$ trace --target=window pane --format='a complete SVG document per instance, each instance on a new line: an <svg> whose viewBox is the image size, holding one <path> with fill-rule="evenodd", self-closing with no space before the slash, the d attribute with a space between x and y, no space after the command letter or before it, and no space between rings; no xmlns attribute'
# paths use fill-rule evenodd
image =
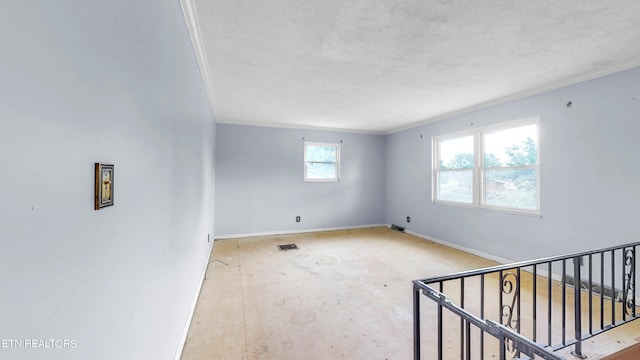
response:
<svg viewBox="0 0 640 360"><path fill-rule="evenodd" d="M538 210L537 201L537 188L536 169L523 169L511 170L507 169L505 170L487 170L484 174L484 188L485 186L484 204L495 206L516 208L534 210Z"/></svg>
<svg viewBox="0 0 640 360"><path fill-rule="evenodd" d="M440 171L438 174L438 181L437 198L438 200L459 202L472 204L473 200L472 184L473 172L472 170L465 170L461 171Z"/></svg>
<svg viewBox="0 0 640 360"><path fill-rule="evenodd" d="M484 167L522 166L533 165L538 163L537 154L538 150L537 139L537 124L524 126L495 132L484 133L484 149L485 153L484 160Z"/></svg>
<svg viewBox="0 0 640 360"><path fill-rule="evenodd" d="M306 150L306 161L311 162L336 162L336 146L309 145L307 145Z"/></svg>
<svg viewBox="0 0 640 360"><path fill-rule="evenodd" d="M336 163L324 163L306 162L306 175L308 179L337 179L336 168Z"/></svg>
<svg viewBox="0 0 640 360"><path fill-rule="evenodd" d="M470 169L474 167L474 143L473 136L467 136L448 140L439 141L438 143L439 169Z"/></svg>

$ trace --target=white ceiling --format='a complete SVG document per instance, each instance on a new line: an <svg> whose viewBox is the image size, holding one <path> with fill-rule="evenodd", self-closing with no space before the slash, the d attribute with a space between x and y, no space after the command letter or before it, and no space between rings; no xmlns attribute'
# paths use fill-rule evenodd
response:
<svg viewBox="0 0 640 360"><path fill-rule="evenodd" d="M607 1L597 0L459 1L435 0L191 0L191 28L201 63L208 82L218 122L301 128L314 127L373 133L388 133L485 106L533 94L640 65L640 2L636 0Z"/></svg>

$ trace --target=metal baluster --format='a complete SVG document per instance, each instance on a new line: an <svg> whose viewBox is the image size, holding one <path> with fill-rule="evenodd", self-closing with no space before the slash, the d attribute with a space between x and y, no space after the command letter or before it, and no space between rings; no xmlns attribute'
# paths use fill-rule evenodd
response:
<svg viewBox="0 0 640 360"><path fill-rule="evenodd" d="M499 335L500 344L501 344L499 352L500 360L506 360L506 339L503 334Z"/></svg>
<svg viewBox="0 0 640 360"><path fill-rule="evenodd" d="M485 311L484 306L485 296L485 274L481 274L481 288L480 309L480 314L482 319L486 318L485 317ZM480 360L484 360L484 330L481 329L480 336Z"/></svg>
<svg viewBox="0 0 640 360"><path fill-rule="evenodd" d="M517 297L517 321L516 330L519 335L521 332L521 297L520 299L521 291L520 287L521 285L521 269L519 266L516 271L517 275L516 284L516 292L515 296ZM516 358L520 358L520 350L516 351Z"/></svg>
<svg viewBox="0 0 640 360"><path fill-rule="evenodd" d="M500 290L499 299L499 314L500 318L499 322L503 325L503 318L502 320L503 314L503 272L501 269L499 272L499 292ZM500 349L501 359L505 359L505 350L506 344L504 341L504 337L500 343Z"/></svg>
<svg viewBox="0 0 640 360"><path fill-rule="evenodd" d="M614 325L616 321L615 320L615 300L616 296L615 281L615 250L611 250L611 279L612 283L611 286L612 290L611 303L611 325Z"/></svg>
<svg viewBox="0 0 640 360"><path fill-rule="evenodd" d="M471 335L470 337L471 331L471 325L469 321L466 321L466 360L470 360L471 358Z"/></svg>
<svg viewBox="0 0 640 360"><path fill-rule="evenodd" d="M548 305L547 303L548 309L548 319L547 323L548 329L548 346L552 346L552 264L551 260L548 264L548 276L547 274L548 282Z"/></svg>
<svg viewBox="0 0 640 360"><path fill-rule="evenodd" d="M465 350L464 342L465 338L464 333L464 325L465 321L464 318L460 317L460 359L464 359L464 348ZM465 306L464 288L465 286L465 278L461 276L460 281L460 306L463 310Z"/></svg>
<svg viewBox="0 0 640 360"><path fill-rule="evenodd" d="M443 358L443 310L442 305L439 304L438 309L438 360L442 360ZM443 294L443 283L442 280L439 284L439 292Z"/></svg>
<svg viewBox="0 0 640 360"><path fill-rule="evenodd" d="M583 359L587 357L582 354L582 332L581 325L582 327L581 316L581 266L580 262L582 257L577 256L573 258L574 268L574 306L575 336L576 342L574 350L570 353L574 356Z"/></svg>
<svg viewBox="0 0 640 360"><path fill-rule="evenodd" d="M562 344L566 346L566 259L563 259L562 262Z"/></svg>
<svg viewBox="0 0 640 360"><path fill-rule="evenodd" d="M532 305L533 309L533 339L532 339L535 343L537 340L537 266L535 263L533 266L533 283L532 285L533 289L532 293L533 293Z"/></svg>
<svg viewBox="0 0 640 360"><path fill-rule="evenodd" d="M589 254L589 334L593 336L593 258L593 254Z"/></svg>
<svg viewBox="0 0 640 360"><path fill-rule="evenodd" d="M420 290L418 286L414 284L413 308L414 330L414 360L420 360Z"/></svg>
<svg viewBox="0 0 640 360"><path fill-rule="evenodd" d="M521 333L521 296L520 298L521 292L521 269L519 266L516 270L517 275L516 284L516 292L515 296L517 297L517 325L516 329L517 333Z"/></svg>
<svg viewBox="0 0 640 360"><path fill-rule="evenodd" d="M600 284L601 282L600 289L600 330L604 330L604 289L605 285L604 272L605 261L604 260L604 251L599 254L601 255L600 272Z"/></svg>

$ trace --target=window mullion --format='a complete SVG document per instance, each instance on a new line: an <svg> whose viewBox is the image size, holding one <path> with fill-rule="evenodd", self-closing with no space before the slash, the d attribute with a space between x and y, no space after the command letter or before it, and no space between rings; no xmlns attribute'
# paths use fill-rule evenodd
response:
<svg viewBox="0 0 640 360"><path fill-rule="evenodd" d="M484 194L483 195L484 190L482 173L483 173L483 141L481 134L481 132L476 132L474 136L475 145L474 154L475 158L474 175L473 189L474 199L474 206L478 207L481 205Z"/></svg>

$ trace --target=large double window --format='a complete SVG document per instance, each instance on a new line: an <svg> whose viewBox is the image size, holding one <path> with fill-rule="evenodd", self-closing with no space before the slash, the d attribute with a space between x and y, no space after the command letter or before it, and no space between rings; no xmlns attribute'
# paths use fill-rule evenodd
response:
<svg viewBox="0 0 640 360"><path fill-rule="evenodd" d="M540 214L539 173L539 118L535 117L459 133L440 136L433 139L433 198L436 203L467 206L490 209L535 214Z"/></svg>

